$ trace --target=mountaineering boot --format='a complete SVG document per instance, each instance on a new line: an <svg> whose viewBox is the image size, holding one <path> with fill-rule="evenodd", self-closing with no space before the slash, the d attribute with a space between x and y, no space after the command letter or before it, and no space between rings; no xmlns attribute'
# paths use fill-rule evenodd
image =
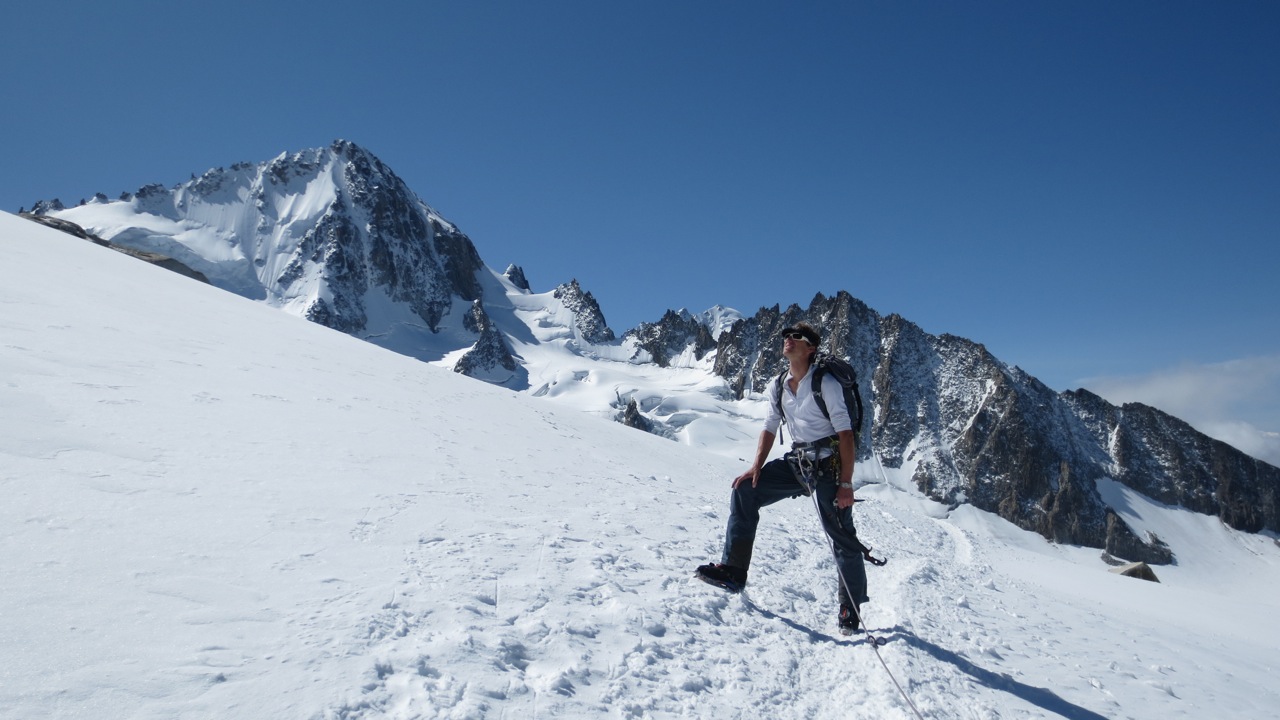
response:
<svg viewBox="0 0 1280 720"><path fill-rule="evenodd" d="M707 583L721 588L733 593L741 592L746 583L747 572L743 569L719 563L701 565L696 569L695 577Z"/></svg>
<svg viewBox="0 0 1280 720"><path fill-rule="evenodd" d="M838 622L840 632L845 635L851 635L862 631L860 627L860 615L857 607L848 603L842 602L839 609Z"/></svg>

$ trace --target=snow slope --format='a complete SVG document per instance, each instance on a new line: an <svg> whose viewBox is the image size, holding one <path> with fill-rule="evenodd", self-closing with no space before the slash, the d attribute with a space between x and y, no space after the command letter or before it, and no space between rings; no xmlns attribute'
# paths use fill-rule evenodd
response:
<svg viewBox="0 0 1280 720"><path fill-rule="evenodd" d="M766 510L748 597L727 596L688 578L693 566L718 556L729 478L742 469L735 459L654 437L556 403L473 381L9 215L0 213L0 596L0 718L532 718L537 717L914 718L889 672L927 718L1271 718L1280 702L1272 676L1279 663L1280 550L1272 538L1236 533L1205 517L1156 505L1118 485L1101 488L1120 497L1135 527L1155 529L1180 557L1156 585L1108 573L1094 551L1053 545L967 507L952 513L918 496L902 473L860 467L859 534L891 557L887 567L872 570L868 622L885 647L834 635L834 578L812 506L803 498Z"/></svg>
<svg viewBox="0 0 1280 720"><path fill-rule="evenodd" d="M318 297L331 304L343 283L325 274L303 246L327 213L356 221L369 233L367 208L357 209L352 181L391 182L390 169L376 181L352 167L354 159L381 166L374 156L340 140L332 147L283 154L268 163L210 170L200 178L172 187L148 186L128 200L108 201L104 196L75 207L50 212L52 216L72 222L111 242L172 257L205 275L217 287L305 318ZM672 357L671 370L632 360L642 352L634 339L595 344L582 335L573 310L553 291L534 293L487 267L475 274L486 314L502 333L521 365L515 372L500 366L475 374L495 384L522 390L604 417L617 417L633 397L663 436L732 456L743 437L753 437L764 409L754 402L737 403L724 380L712 372L711 358ZM385 348L452 370L477 342L476 332L466 326L472 305L441 284L416 289L441 294L434 301L451 304L432 330L403 297L393 300L387 287L370 287L358 298L345 298L362 309L363 322L353 334ZM403 186L398 198L427 225L457 229ZM718 306L700 314L700 319L717 335L742 317L738 311ZM431 274L407 258L396 256L394 275ZM290 282L281 282L286 267L302 268ZM372 241L348 241L355 248Z"/></svg>

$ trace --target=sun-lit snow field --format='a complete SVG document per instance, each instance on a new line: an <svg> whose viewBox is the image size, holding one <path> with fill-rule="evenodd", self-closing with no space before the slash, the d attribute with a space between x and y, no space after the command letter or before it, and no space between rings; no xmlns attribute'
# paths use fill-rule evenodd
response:
<svg viewBox="0 0 1280 720"><path fill-rule="evenodd" d="M745 597L727 596L690 578L693 566L718 557L730 477L743 469L739 460L633 431L562 402L506 391L394 353L4 213L0 218L0 718L179 718L915 718L889 674L928 718L1273 718L1280 701L1274 678L1280 666L1280 549L1272 538L1227 531L1214 519L1160 506L1109 482L1100 490L1122 500L1135 527L1153 529L1175 549L1179 565L1157 568L1160 585L1110 574L1094 550L1052 546L989 515L963 507L952 512L920 497L900 475L859 468L861 537L891 560L869 571L873 600L864 608L885 665L864 638L835 635L832 567L810 503L802 498L767 510L750 587Z"/></svg>

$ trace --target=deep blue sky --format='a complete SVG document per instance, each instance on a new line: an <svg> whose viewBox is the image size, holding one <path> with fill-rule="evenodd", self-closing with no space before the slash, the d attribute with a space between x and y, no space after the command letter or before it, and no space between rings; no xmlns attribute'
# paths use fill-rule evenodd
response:
<svg viewBox="0 0 1280 720"><path fill-rule="evenodd" d="M425 200L469 234L490 266L522 265L537 291L575 277L596 296L617 332L679 307L733 306L745 312L846 289L882 313L899 313L931 332L967 336L1061 390L1096 376L1142 376L1161 370L1280 355L1280 3L1274 2L378 2L126 2L25 3L4 11L1 209L12 211L51 196L70 203L99 191L112 196L154 181L172 185L206 169L350 139L379 155Z"/></svg>

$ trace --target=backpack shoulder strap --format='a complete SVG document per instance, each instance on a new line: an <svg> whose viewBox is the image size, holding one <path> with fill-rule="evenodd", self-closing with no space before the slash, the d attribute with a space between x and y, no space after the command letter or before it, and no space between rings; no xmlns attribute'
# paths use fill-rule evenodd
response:
<svg viewBox="0 0 1280 720"><path fill-rule="evenodd" d="M786 425L786 417L783 411L782 400L783 385L789 370L788 368L784 368L776 379L773 400L777 411L781 419L781 425ZM780 424L778 435L779 446L783 444L782 433Z"/></svg>
<svg viewBox="0 0 1280 720"><path fill-rule="evenodd" d="M782 418L782 422L785 423L785 414L783 413L782 398L783 387L788 373L788 368L784 368L776 378L773 401L778 413Z"/></svg>
<svg viewBox="0 0 1280 720"><path fill-rule="evenodd" d="M830 414L828 410L826 402L822 392L822 381L827 371L824 357L819 357L815 362L815 366L812 373L811 390L816 402L824 417L830 419Z"/></svg>

